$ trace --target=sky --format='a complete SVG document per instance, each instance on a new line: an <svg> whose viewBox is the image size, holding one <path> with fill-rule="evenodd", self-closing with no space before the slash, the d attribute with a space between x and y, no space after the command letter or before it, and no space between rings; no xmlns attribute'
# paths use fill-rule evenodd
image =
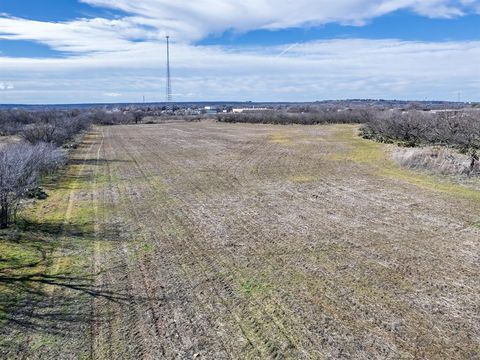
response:
<svg viewBox="0 0 480 360"><path fill-rule="evenodd" d="M147 102L164 102L166 80L165 35L172 38L171 52L173 97L175 101L313 101L329 99L358 99L445 100L480 101L480 0L181 0L0 0L0 104L39 104L141 102L144 96Z"/></svg>

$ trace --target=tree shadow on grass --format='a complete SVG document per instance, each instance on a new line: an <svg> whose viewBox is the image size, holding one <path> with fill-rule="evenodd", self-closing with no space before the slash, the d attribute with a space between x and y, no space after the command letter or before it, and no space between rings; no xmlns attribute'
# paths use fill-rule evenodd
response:
<svg viewBox="0 0 480 360"><path fill-rule="evenodd" d="M110 163L128 163L132 161L130 160L110 159L102 159L90 158L84 159L78 158L76 159L70 159L68 162L69 165L104 165Z"/></svg>
<svg viewBox="0 0 480 360"><path fill-rule="evenodd" d="M30 219L21 218L16 222L16 229L21 239L19 242L27 242L29 245L36 246L40 249L49 243L54 242L56 245L58 242L58 238L67 237L77 241L94 241L96 234L92 226L87 226L84 224L66 223L62 221L48 221L40 222ZM68 246L68 243L63 245L64 246ZM76 244L76 242L71 242L72 244Z"/></svg>
<svg viewBox="0 0 480 360"><path fill-rule="evenodd" d="M11 289L16 292L19 291L42 296L46 295L41 285L48 285L51 287L59 287L71 290L94 297L101 297L113 302L120 302L129 300L128 296L103 288L97 288L93 285L95 277L101 275L101 273L88 276L77 276L67 273L51 275L43 272L36 272L26 275L10 275L3 270L0 274L0 284L4 285L7 289Z"/></svg>
<svg viewBox="0 0 480 360"><path fill-rule="evenodd" d="M58 174L52 175L47 178L43 178L42 187L48 190L47 192L53 190L70 190L79 188L82 186L92 183L92 174L87 173L81 174L64 173L62 174Z"/></svg>
<svg viewBox="0 0 480 360"><path fill-rule="evenodd" d="M58 238L64 236L81 242L98 241L105 243L114 243L120 240L122 231L121 224L106 224L99 229L95 230L93 226L86 226L83 224L68 223L52 221L44 222L40 222L30 219L19 219L17 222L17 228L20 234L28 234L26 237L32 240L21 240L28 242L29 245L36 246L40 249L45 246L44 242L53 241L56 243ZM44 239L43 243L37 244L40 239ZM62 245L67 247L68 243Z"/></svg>
<svg viewBox="0 0 480 360"><path fill-rule="evenodd" d="M64 335L66 331L74 331L80 327L84 327L103 320L101 316L92 314L91 300L96 299L104 300L104 304L115 304L127 307L147 301L144 297L131 295L124 290L113 290L109 283L101 286L95 286L95 278L103 274L99 273L86 276L77 276L69 273L55 274L48 274L42 271L36 271L29 274L14 274L10 272L0 271L0 288L3 292L0 296L0 334L14 330L23 334L58 335ZM119 269L108 269L108 271L119 271Z"/></svg>
<svg viewBox="0 0 480 360"><path fill-rule="evenodd" d="M23 219L18 222L16 230L0 232L0 337L18 345L27 334L43 337L49 334L61 336L67 331L73 333L82 327L88 327L94 322L102 322L101 316L97 318L92 312L92 299L98 299L104 304L115 304L128 308L148 299L127 293L125 284L120 283L110 284L105 281L110 277L103 275L127 272L126 266L106 269L96 273L89 273L90 268L83 268L76 263L78 257L82 257L86 249L91 249L91 241L103 241L91 230L60 222L45 222L41 223L28 219ZM63 266L57 271L54 264L72 260L68 257L55 258L56 250L63 250L73 254L73 265ZM7 345L0 339L0 356ZM63 236L67 236L66 240L61 240ZM104 238L105 241L115 240ZM18 335L11 335L14 331Z"/></svg>

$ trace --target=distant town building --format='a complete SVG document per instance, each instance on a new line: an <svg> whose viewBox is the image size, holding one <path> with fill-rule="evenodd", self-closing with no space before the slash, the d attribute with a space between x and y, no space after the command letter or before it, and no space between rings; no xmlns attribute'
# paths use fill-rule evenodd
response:
<svg viewBox="0 0 480 360"><path fill-rule="evenodd" d="M254 112L270 111L274 111L272 109L266 108L235 108L231 111L234 113Z"/></svg>
<svg viewBox="0 0 480 360"><path fill-rule="evenodd" d="M218 111L217 107L213 106L205 106L204 109L204 113L209 115L213 115L218 113Z"/></svg>

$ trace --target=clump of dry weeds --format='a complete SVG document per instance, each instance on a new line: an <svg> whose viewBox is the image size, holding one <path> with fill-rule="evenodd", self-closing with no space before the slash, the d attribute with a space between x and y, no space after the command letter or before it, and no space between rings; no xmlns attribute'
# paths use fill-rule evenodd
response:
<svg viewBox="0 0 480 360"><path fill-rule="evenodd" d="M478 161L472 165L471 156L462 154L452 149L438 146L434 147L428 146L430 147L410 148L397 148L392 152L392 156L395 161L401 165L410 168L427 170L446 175L476 175L480 174L480 165Z"/></svg>

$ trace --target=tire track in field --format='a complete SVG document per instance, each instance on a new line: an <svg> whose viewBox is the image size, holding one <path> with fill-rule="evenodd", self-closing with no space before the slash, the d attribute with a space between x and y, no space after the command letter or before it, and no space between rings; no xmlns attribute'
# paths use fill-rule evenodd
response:
<svg viewBox="0 0 480 360"><path fill-rule="evenodd" d="M176 255L172 256L176 258L178 263L184 266L190 262L194 259L198 258L198 254L190 252L190 254L184 252L178 250L178 243L174 242L179 240L177 239L170 241L170 246L169 251L171 251ZM149 183L149 176L145 174L143 170L135 158L132 154L133 149L127 149L126 145L120 145L125 151L132 159L132 160L136 165L138 172L141 173L145 181ZM158 246L161 243L153 231L150 235L155 241ZM152 192L152 196L154 196L158 193L155 190L155 184L151 184ZM161 216L154 207L153 213L158 217ZM186 271L184 273L186 279L192 274ZM178 278L173 282L176 284L183 283ZM170 218L167 220L172 224L176 224L176 221L174 221ZM172 237L164 233L164 240ZM190 292L193 294L196 294L195 289L191 288ZM229 358L230 357L226 351L225 356ZM214 318L216 315L212 314L210 318ZM185 249L188 249L188 244L183 243L186 245ZM214 294L220 298L221 298L218 293ZM182 335L177 331L179 337ZM189 259L185 256L190 255ZM208 278L208 274L204 276ZM168 215L168 211L166 214Z"/></svg>
<svg viewBox="0 0 480 360"><path fill-rule="evenodd" d="M148 310L153 316L153 325L157 330L155 337L161 342L168 357L174 357L175 351L171 349L172 343L176 343L175 347L181 347L178 342L180 338L180 332L176 329L175 322L169 322L163 321L165 317L159 314L156 308L163 308L163 312L174 314L174 309L167 304L162 304L159 306L151 302L148 306ZM123 201L124 213L128 212L132 214L141 234L142 243L148 244L148 229L143 226L142 219L145 217L139 212L138 205L131 200L129 192L138 192L143 189L137 188L133 184L128 187L119 188L119 193L124 194ZM146 267L144 263L147 259L143 256L135 260L139 264L140 270L141 280L146 289L147 296L151 299L154 297L157 291L151 287L148 281L155 278ZM117 144L116 148L120 148L126 156L130 158L130 162L133 162L127 149L121 144L119 139L113 138ZM138 254L140 251L137 244L133 243L135 248L131 250ZM134 172L136 167L135 163L129 166L129 172ZM177 277L173 280L178 284L182 283L181 279ZM136 177L135 181L139 182L142 178ZM167 338L171 340L169 344ZM144 186L143 182L141 185Z"/></svg>
<svg viewBox="0 0 480 360"><path fill-rule="evenodd" d="M113 309L108 312L108 328L104 339L99 340L100 344L108 346L108 358L125 358L129 359L144 358L153 358L157 355L151 353L152 349L157 353L161 353L161 344L154 345L151 349L147 349L145 342L150 336L148 332L149 326L145 324L146 319L142 310L145 300L144 294L146 290L138 289L140 283L134 278L135 270L128 259L129 255L126 249L129 239L125 240L118 235L118 240L113 249L114 255L110 254L106 265L114 268L104 270L105 282L108 286L114 285L123 287L129 301L125 304L109 304ZM111 161L111 156L115 157L117 153L111 146L111 130L109 129L105 143L105 155L108 178L108 194L110 205L108 207L111 212L110 219L117 219L121 217L119 211L121 206L117 181L113 180L112 173L116 178L119 171L119 165L115 160Z"/></svg>
<svg viewBox="0 0 480 360"><path fill-rule="evenodd" d="M264 313L260 319L261 320L253 320L256 319L252 316L245 317L247 321L252 323L252 327L260 338L266 343L265 347L270 350L271 348L274 354L277 350L275 345L268 339L263 336L264 333L272 333L272 330L269 331L265 329L261 330L261 323L266 324L266 319L272 316L272 313ZM279 325L278 321L272 323L272 326L276 327L275 333L283 334L288 340L289 346L293 345L291 335L287 335L285 327ZM188 219L189 221L188 227L194 227L195 225L188 215L184 212L178 215L178 219ZM255 301L255 307L257 307L257 312L263 313L265 304L260 304ZM200 192L204 192L197 184L197 182L193 181L191 183L193 187L196 187ZM226 264L218 264L215 266L219 269L227 268ZM227 293L232 294L232 285L223 285L228 288ZM209 258L209 263L217 263L217 259L213 258ZM203 234L198 233L192 238L199 238L203 237ZM252 311L255 310L253 304L254 302L250 301L250 307L252 307ZM230 255L233 259L236 254L230 253ZM241 278L240 274L237 274L236 278ZM187 208L188 205L185 201L184 204ZM194 253L200 253L199 249ZM230 266L230 271L233 271Z"/></svg>
<svg viewBox="0 0 480 360"><path fill-rule="evenodd" d="M233 161L228 161L231 157L215 168L214 176L208 176L209 184L198 183L202 179L197 173L188 173L188 167L184 167L176 162L168 162L173 153L178 161L179 156L187 154L184 152L173 152L169 149L176 143L180 146L183 144L174 139L173 143L168 139L170 147L164 148L162 140L168 136L167 134L162 134L161 139L156 138L151 134L143 135L138 139L142 139L141 145L136 138L132 139L134 143L127 145L124 144L124 148L131 152L141 163L138 164L139 169L143 170L144 181L148 180L149 188L144 191L144 195L147 194L159 201L163 200L157 198L158 184L154 179L159 177L172 179L171 174L176 174L173 178L184 178L186 179L182 186L195 189L195 194L204 198L209 195L211 189L217 188L223 191L232 185L220 178L221 174L218 169L222 170L223 167L228 167L236 163ZM175 190L174 195L181 205L180 209L174 209L173 215L168 207L153 207L154 215L163 219L165 215L159 216L163 212L167 212L169 224L181 224L181 227L187 229L193 227L192 234L184 238L178 240L170 239L172 248L177 249L179 243L181 242L185 248L191 250L188 246L192 247L193 251L197 256L202 255L203 259L197 259L191 264L185 266L186 274L196 267L201 267L204 274L200 279L201 282L211 274L216 277L226 269L233 269L238 266L236 262L228 262L223 258L217 259L213 257L216 253L216 249L211 247L210 241L206 236L207 230L195 229L196 221L199 215L204 216L211 221L220 213L214 212L215 216L211 215L201 206L202 202L191 193L182 193ZM309 293L313 301L316 294L320 294L327 289L332 290L322 295L325 300L318 305L330 307L330 312L340 311L349 315L350 320L348 324L350 332L354 332L360 335L359 329L364 325L379 332L379 338L385 338L385 324L381 322L385 315L375 316L375 318L381 320L374 327L360 319L355 319L356 314L366 314L366 316L371 316L371 307L364 307L365 299L346 296L340 297L334 280L328 280L329 275L332 275L330 268L334 265L334 259L318 257L315 251L301 252L305 257L312 259L318 259L325 262L323 268L316 269L316 274L307 265L301 271L304 281L309 281L308 277L317 276L321 273L323 278L327 278L328 281L324 281L319 284L309 282L313 286ZM250 319L244 320L251 332L256 334L260 341L257 345L261 354L268 355L268 343L269 339L260 339L264 335L272 332L271 328L265 324L256 325L256 322L264 316L255 311L255 306L249 305L249 310L253 315ZM233 273L229 270L230 273L221 280L216 280L214 286L223 298L225 297L236 306L238 302L235 298L235 294L239 289L234 286L236 277L243 278L243 274ZM251 165L257 169L252 173L242 173L235 178L245 178L234 184L240 187L232 189L238 192L240 188L250 181L259 181L263 174L270 173L270 171L262 170L265 166L273 165L273 157L269 159L264 159L259 163L257 158ZM367 344L364 339L358 338L358 345L366 345L377 350L371 352L367 352L362 354L376 354L385 358L388 357L398 356L393 349L383 346L380 342ZM345 238L341 243L349 247L349 253L351 257L360 256L363 262L369 259L375 261L375 257L369 257L366 251L368 244L361 249L354 246L355 244ZM264 218L274 221L281 213L268 204L261 203L258 210L269 215ZM248 231L244 238L253 236L254 238L259 235L252 230L262 225L258 220L253 220L250 227L242 223L243 231ZM293 197L298 196L308 202L309 192L300 191L298 187L294 189L288 187L284 189ZM283 296L281 293L274 296L278 298L277 302L279 302L288 309L296 309L289 296ZM350 333L339 327L339 323L332 325L325 324L325 327L329 332L339 332L345 334ZM324 230L334 234L338 229L338 223L332 223L322 224ZM281 160L277 158L275 161L285 163L286 165L282 172L283 176L288 175L288 167L292 166L287 162L290 158L285 154ZM349 277L345 280L342 280L341 284L345 284L349 287L354 287L358 279ZM327 344L322 345L329 349L342 345L342 338L339 338L339 343L334 342L330 343L331 339L327 339ZM183 263L188 262L191 256L174 255L179 263ZM348 231L343 231L344 237L354 237L355 233L353 228L348 228ZM375 201L370 205L375 206L382 206L382 199L380 196L374 196ZM159 244L164 240L163 237L169 237L163 227L164 234L161 239L155 239L158 248L162 248ZM358 201L363 196L356 196L356 193L345 193L350 197L354 196L354 201ZM153 146L157 149L161 149L160 154L158 151L148 152L146 146ZM272 313L269 307L266 309L261 309L260 313L267 315ZM253 246L250 251L254 251L255 256L261 256L266 254L257 251ZM326 186L334 189L338 187L330 182ZM254 218L256 213L249 209L250 218ZM169 171L166 175L159 172L159 168ZM302 313L302 316L296 315L300 320L308 313ZM373 200L364 195L363 201ZM152 265L148 264L149 273L154 274L151 270ZM142 161L145 160L149 162L147 168ZM309 260L306 265L314 263L315 260ZM235 251L230 251L229 256L235 255ZM354 319L356 326L352 326L351 319ZM157 234L150 235L146 234L153 239ZM284 316L279 313L278 318L282 319ZM319 204L315 206L320 210L322 208ZM274 331L279 331L279 324L277 327ZM303 320L309 321L308 316ZM275 262L272 266L278 267ZM221 157L222 162L226 157ZM273 151L273 147L267 152ZM252 158L256 152L252 152ZM277 248L277 245L273 244L271 245ZM383 310L389 310L385 306ZM242 170L240 166L237 170ZM137 191L142 191L141 187ZM143 213L138 215L143 217ZM315 227L315 231L320 230ZM248 175L254 175L253 178ZM252 243L247 245L251 247ZM306 330L311 333L312 330ZM274 352L269 355L273 356ZM241 202L245 202L244 198ZM238 261L234 259L230 261ZM176 254L179 254L178 249ZM190 139L191 142L195 140Z"/></svg>
<svg viewBox="0 0 480 360"><path fill-rule="evenodd" d="M379 326L379 329L384 330L385 328L385 324L381 324L381 323L377 326ZM379 350L380 352L384 352L384 351L383 347L380 347ZM335 286L331 286L333 285L329 286L333 289L335 289ZM338 306L338 308L341 308L341 306ZM331 281L330 284L332 284ZM327 273L326 275L328 275Z"/></svg>
<svg viewBox="0 0 480 360"><path fill-rule="evenodd" d="M263 309L264 314L263 317L265 318L269 317L275 319L274 322L277 327L279 331L289 338L291 342L297 342L292 340L295 335L294 330L287 330L284 317L286 313L285 309L276 301L274 301L275 305L277 308L272 311L265 312ZM194 220L189 218L191 217L185 213L180 217L184 218L189 219L191 228L195 226ZM201 189L197 181L192 181L192 186L195 185L199 191L205 193L204 189ZM268 304L260 304L257 301L255 305L265 308ZM184 201L185 207L188 207L189 203L193 202L195 200L191 199L188 202ZM235 257L235 253L231 252L229 254L231 258ZM259 163L266 160L260 157ZM289 327L293 325L291 321L293 319L288 319L290 320ZM258 147L260 150L262 144L260 141ZM171 167L175 166L170 163L168 165ZM249 230L247 230L247 234L251 234ZM254 325L255 328L258 328L258 325ZM237 275L238 279L242 276ZM185 173L182 175L187 176L187 174ZM198 237L200 237L203 235L199 234ZM191 174L188 178L192 178ZM310 342L311 346L313 344Z"/></svg>
<svg viewBox="0 0 480 360"><path fill-rule="evenodd" d="M100 226L104 224L104 220L103 218L100 224L99 205L99 192L97 188L97 179L99 175L100 157L104 144L104 136L103 129L101 129L101 141L96 154L95 163L95 173L93 183L94 193L94 212L95 214L94 231L95 238L93 252L93 260L92 273L95 275L94 284L96 288L103 288L102 284L98 282L99 278L96 274L100 274L100 248L99 244L100 230ZM91 302L91 316L92 320L91 335L91 340L90 358L95 360L97 352L96 349L97 346L96 341L99 337L100 325L99 323L101 314L99 300L98 298L93 298Z"/></svg>
<svg viewBox="0 0 480 360"><path fill-rule="evenodd" d="M96 288L102 291L111 292L120 297L122 301L112 301L105 298L95 298L93 304L93 312L97 314L95 326L92 330L92 359L105 358L144 358L145 353L142 346L142 335L137 331L135 324L139 322L138 315L134 310L134 306L139 300L137 295L133 292L122 247L122 240L116 238L118 235L107 222L115 218L117 207L114 196L111 165L107 158L106 148L109 148L109 143L105 139L104 128L98 128L102 136L102 145L101 149L102 163L100 163L100 151L97 155L97 172L102 168L104 185L100 188L96 188L96 232L95 250L96 268L94 272ZM98 209L101 198L101 211L99 215ZM110 218L105 217L108 209Z"/></svg>

